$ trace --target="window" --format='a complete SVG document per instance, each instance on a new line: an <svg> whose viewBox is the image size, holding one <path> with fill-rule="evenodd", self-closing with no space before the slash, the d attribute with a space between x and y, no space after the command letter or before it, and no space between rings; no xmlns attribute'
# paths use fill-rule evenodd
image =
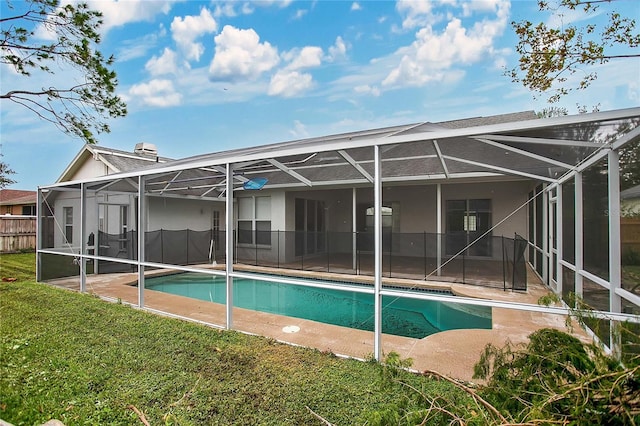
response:
<svg viewBox="0 0 640 426"><path fill-rule="evenodd" d="M29 216L35 216L36 214L36 209L35 205L27 205L22 207L22 215Z"/></svg>
<svg viewBox="0 0 640 426"><path fill-rule="evenodd" d="M449 200L446 202L447 238L446 252L450 255L455 255L464 250L465 254L473 256L491 256L491 235L488 234L477 242L476 240L491 228L491 199L471 199L469 200Z"/></svg>
<svg viewBox="0 0 640 426"><path fill-rule="evenodd" d="M238 199L238 231L237 241L241 244L271 245L271 199L267 196L260 197L244 197Z"/></svg>
<svg viewBox="0 0 640 426"><path fill-rule="evenodd" d="M389 229L393 227L393 208L386 206L381 206L382 224L383 229L387 228ZM366 223L367 229L373 229L375 225L375 207L370 207L366 209Z"/></svg>
<svg viewBox="0 0 640 426"><path fill-rule="evenodd" d="M325 250L325 238L327 237L325 233L325 202L321 200L315 200L296 198L295 203L295 255L298 256L324 252Z"/></svg>
<svg viewBox="0 0 640 426"><path fill-rule="evenodd" d="M63 217L64 231L65 243L69 244L73 244L73 207L63 207Z"/></svg>

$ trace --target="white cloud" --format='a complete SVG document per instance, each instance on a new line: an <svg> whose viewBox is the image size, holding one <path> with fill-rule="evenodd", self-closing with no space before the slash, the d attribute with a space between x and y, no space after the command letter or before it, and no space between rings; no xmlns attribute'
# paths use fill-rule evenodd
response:
<svg viewBox="0 0 640 426"><path fill-rule="evenodd" d="M237 12L235 10L235 4L231 2L220 4L216 4L213 15L217 18L222 17L233 17L237 16Z"/></svg>
<svg viewBox="0 0 640 426"><path fill-rule="evenodd" d="M133 22L150 21L158 14L162 14L166 15L170 12L172 4L177 0L162 1L130 0L125 1L111 0L92 0L86 2L91 10L102 12L102 24L99 29L100 34L106 34L111 28L121 26ZM35 37L44 40L57 40L57 33L46 26L48 25L39 24L35 30ZM78 3L78 0L64 0L60 2L60 7L70 4Z"/></svg>
<svg viewBox="0 0 640 426"><path fill-rule="evenodd" d="M223 28L221 33L215 37L216 53L209 67L210 79L217 80L235 81L245 79L255 80L263 73L271 70L278 64L279 60L277 49L267 42L260 43L260 37L253 29L243 30L228 25Z"/></svg>
<svg viewBox="0 0 640 426"><path fill-rule="evenodd" d="M177 59L176 52L168 48L165 48L162 55L159 57L153 56L145 65L145 69L153 76L163 75L168 74L176 74L178 70Z"/></svg>
<svg viewBox="0 0 640 426"><path fill-rule="evenodd" d="M351 11L358 11L362 9L362 8L358 2L353 2L351 6Z"/></svg>
<svg viewBox="0 0 640 426"><path fill-rule="evenodd" d="M312 75L308 73L299 72L299 70L321 66L324 54L322 48L314 46L306 46L301 49L294 49L283 54L282 57L288 64L273 75L270 82L268 90L268 94L273 96L292 97L298 95L307 90L315 86Z"/></svg>
<svg viewBox="0 0 640 426"><path fill-rule="evenodd" d="M417 31L415 41L409 46L400 49L396 52L396 56L401 57L400 62L387 76L382 82L383 86L407 85L412 86L419 86L431 81L441 81L446 75L446 71L457 65L469 65L482 60L489 56L495 56L498 52L493 47L493 43L504 31L507 24L510 5L508 1L500 0L492 3L495 19L483 19L474 23L470 28L466 28L459 18L451 18L445 29L441 32L436 32L430 24ZM420 3L416 1L415 8ZM423 9L430 6L423 5Z"/></svg>
<svg viewBox="0 0 640 426"><path fill-rule="evenodd" d="M347 49L346 45L342 38L339 35L336 40L334 45L329 47L329 54L327 60L331 62L341 58L345 57Z"/></svg>
<svg viewBox="0 0 640 426"><path fill-rule="evenodd" d="M472 15L475 12L481 12L479 13L488 12L492 12L498 9L503 0L478 0L462 3L463 16L467 17Z"/></svg>
<svg viewBox="0 0 640 426"><path fill-rule="evenodd" d="M308 12L308 10L304 9L298 9L295 13L292 19L294 20L298 20L305 16Z"/></svg>
<svg viewBox="0 0 640 426"><path fill-rule="evenodd" d="M301 73L296 71L280 70L271 79L268 91L268 94L272 96L293 97L307 90L313 86L313 80L311 75L307 73Z"/></svg>
<svg viewBox="0 0 640 426"><path fill-rule="evenodd" d="M123 62L147 56L148 52L155 49L158 43L158 40L166 34L166 30L162 26L159 32L146 34L140 37L126 40L123 41L117 49L115 57L118 62Z"/></svg>
<svg viewBox="0 0 640 426"><path fill-rule="evenodd" d="M311 46L307 46L301 49L295 49L282 55L286 61L290 61L286 68L290 70L299 70L297 69L316 67L321 65L323 50L319 47Z"/></svg>
<svg viewBox="0 0 640 426"><path fill-rule="evenodd" d="M433 2L429 0L398 0L396 4L396 9L401 15L405 15L402 25L402 28L406 29L410 29L430 24L431 22Z"/></svg>
<svg viewBox="0 0 640 426"><path fill-rule="evenodd" d="M354 88L354 91L359 94L369 94L376 97L380 96L381 93L379 88L374 86L374 87L367 85L359 85Z"/></svg>
<svg viewBox="0 0 640 426"><path fill-rule="evenodd" d="M98 10L103 13L103 24L101 31L107 32L110 28L124 25L131 22L150 21L158 14L168 14L171 9L172 5L175 1L157 1L135 0L119 1L113 0L88 1L88 3L91 9Z"/></svg>
<svg viewBox="0 0 640 426"><path fill-rule="evenodd" d="M507 62L505 58L501 56L497 57L496 57L493 64L493 68L497 70L506 70L507 68Z"/></svg>
<svg viewBox="0 0 640 426"><path fill-rule="evenodd" d="M173 38L187 59L198 61L204 50L204 46L194 40L205 34L217 31L217 24L208 9L202 8L199 16L187 16L183 18L175 17L171 25L171 30L173 34Z"/></svg>
<svg viewBox="0 0 640 426"><path fill-rule="evenodd" d="M298 139L307 138L309 137L309 133L306 127L303 123L298 120L294 120L294 128L288 132L295 138Z"/></svg>
<svg viewBox="0 0 640 426"><path fill-rule="evenodd" d="M133 85L129 90L125 100L138 99L144 104L157 107L164 107L175 106L181 104L182 98L181 94L175 91L173 84L170 80L162 79L154 79L149 82Z"/></svg>
<svg viewBox="0 0 640 426"><path fill-rule="evenodd" d="M276 5L281 8L285 8L289 6L293 1L294 0L255 0L251 3L254 5L264 7L269 7L273 5Z"/></svg>

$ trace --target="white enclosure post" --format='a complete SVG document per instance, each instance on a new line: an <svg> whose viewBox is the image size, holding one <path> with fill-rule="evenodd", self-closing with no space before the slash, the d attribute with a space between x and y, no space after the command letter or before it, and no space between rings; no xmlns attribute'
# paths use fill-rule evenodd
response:
<svg viewBox="0 0 640 426"><path fill-rule="evenodd" d="M42 279L42 266L41 255L40 251L43 247L43 237L44 225L42 203L43 205L43 196L42 191L39 187L37 191L36 215L37 219L36 226L36 281L41 283Z"/></svg>
<svg viewBox="0 0 640 426"><path fill-rule="evenodd" d="M543 282L550 286L551 282L549 274L549 261L550 257L549 240L550 227L549 226L549 214L550 204L548 187L545 186L541 195L542 209L542 245L541 249L543 254L542 259L542 268Z"/></svg>
<svg viewBox="0 0 640 426"><path fill-rule="evenodd" d="M138 199L138 221L137 225L138 247L138 306L143 309L144 305L145 270L145 266L141 263L145 261L145 232L147 228L146 203L146 190L145 185L146 181L144 176L139 176Z"/></svg>
<svg viewBox="0 0 640 426"><path fill-rule="evenodd" d="M357 191L355 187L352 190L352 267L358 275L357 266L357 226L356 222L357 218Z"/></svg>
<svg viewBox="0 0 640 426"><path fill-rule="evenodd" d="M81 182L80 187L80 255L79 259L80 275L80 292L82 293L86 292L86 260L85 256L86 252L86 217L87 213L86 204L86 184Z"/></svg>
<svg viewBox="0 0 640 426"><path fill-rule="evenodd" d="M436 218L437 248L437 276L441 276L442 254L442 195L442 184L437 184L436 214ZM426 256L426 252L424 255Z"/></svg>
<svg viewBox="0 0 640 426"><path fill-rule="evenodd" d="M575 267L576 271L575 278L575 296L581 299L583 296L583 277L582 275L583 265L583 196L582 173L578 171L575 175L575 233Z"/></svg>
<svg viewBox="0 0 640 426"><path fill-rule="evenodd" d="M563 206L562 198L563 184L557 184L556 201L556 214L555 218L556 224L556 244L557 256L555 264L557 275L556 295L562 296L563 286L563 267L561 264L563 257Z"/></svg>
<svg viewBox="0 0 640 426"><path fill-rule="evenodd" d="M98 192L96 191L94 196L95 204L95 214L96 222L94 230L93 229L94 235L94 249L93 254L97 256L99 253L100 219L100 204L98 200ZM94 266L94 270L93 273L98 276L99 272L99 261L95 258L93 262Z"/></svg>
<svg viewBox="0 0 640 426"><path fill-rule="evenodd" d="M609 203L608 208L609 212L608 216L609 222L609 279L610 287L609 291L610 301L610 311L616 313L622 313L622 301L621 297L616 291L621 288L621 242L620 219L621 210L620 207L620 187L619 164L619 153L612 149L608 154L608 191L609 195L608 199ZM611 320L610 335L610 347L615 355L619 355L621 350L620 346L619 337L615 332L614 322Z"/></svg>
<svg viewBox="0 0 640 426"><path fill-rule="evenodd" d="M382 191L381 168L381 161L380 146L374 145L374 168L375 172L374 183L374 263L374 340L374 356L376 360L381 361L382 355L381 343L382 323L382 298L381 294L382 280Z"/></svg>
<svg viewBox="0 0 640 426"><path fill-rule="evenodd" d="M233 329L233 277L230 275L233 271L234 242L233 211L233 166L228 162L226 172L226 212L225 216L226 254L225 266L226 276L226 329Z"/></svg>

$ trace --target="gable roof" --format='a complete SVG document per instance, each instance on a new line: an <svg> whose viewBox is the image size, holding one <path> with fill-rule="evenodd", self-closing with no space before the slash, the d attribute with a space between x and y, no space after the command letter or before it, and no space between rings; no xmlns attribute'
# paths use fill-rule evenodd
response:
<svg viewBox="0 0 640 426"><path fill-rule="evenodd" d="M640 185L635 185L637 186L632 187L620 192L620 198L623 200L640 199Z"/></svg>
<svg viewBox="0 0 640 426"><path fill-rule="evenodd" d="M434 123L426 122L303 139L200 155L167 162L163 164L150 163L145 167L113 175L74 181L73 185L90 182L88 189L101 189L108 180L109 189L130 192L136 187L131 177L146 177L146 190L151 194L201 197L223 197L226 191L226 164L233 165L234 187L241 189L253 178L268 178L264 189L370 185L375 175L376 156L381 165L379 176L384 183L447 182L453 179L510 179L528 179L550 183L563 182L570 177L577 166L602 157L608 148L632 142L640 138L640 108L627 109L548 118L539 118L531 111Z"/></svg>
<svg viewBox="0 0 640 426"><path fill-rule="evenodd" d="M37 191L20 190L4 189L0 189L0 205L15 205L36 204L37 196Z"/></svg>
<svg viewBox="0 0 640 426"><path fill-rule="evenodd" d="M65 169L56 182L62 182L69 181L86 161L92 158L103 163L109 170L108 174L124 172L137 170L158 163L165 163L172 160L166 157L152 156L144 154L139 154L96 145L85 144L83 147Z"/></svg>

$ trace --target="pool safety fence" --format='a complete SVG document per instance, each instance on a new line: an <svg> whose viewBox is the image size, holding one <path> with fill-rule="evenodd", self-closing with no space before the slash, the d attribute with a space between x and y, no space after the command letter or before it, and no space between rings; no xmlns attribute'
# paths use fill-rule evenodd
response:
<svg viewBox="0 0 640 426"><path fill-rule="evenodd" d="M447 281L487 286L513 290L526 290L526 240L516 234L514 238L488 235L481 237L472 233L450 234L384 232L382 240L383 277ZM234 234L234 263L273 268L372 276L374 272L374 235L370 232L240 231ZM225 264L225 231L213 230L161 230L145 232L145 261L172 265ZM137 232L130 231L122 234L99 233L97 238L98 256L114 259L137 260ZM130 272L135 271L135 265L100 259L97 273Z"/></svg>

